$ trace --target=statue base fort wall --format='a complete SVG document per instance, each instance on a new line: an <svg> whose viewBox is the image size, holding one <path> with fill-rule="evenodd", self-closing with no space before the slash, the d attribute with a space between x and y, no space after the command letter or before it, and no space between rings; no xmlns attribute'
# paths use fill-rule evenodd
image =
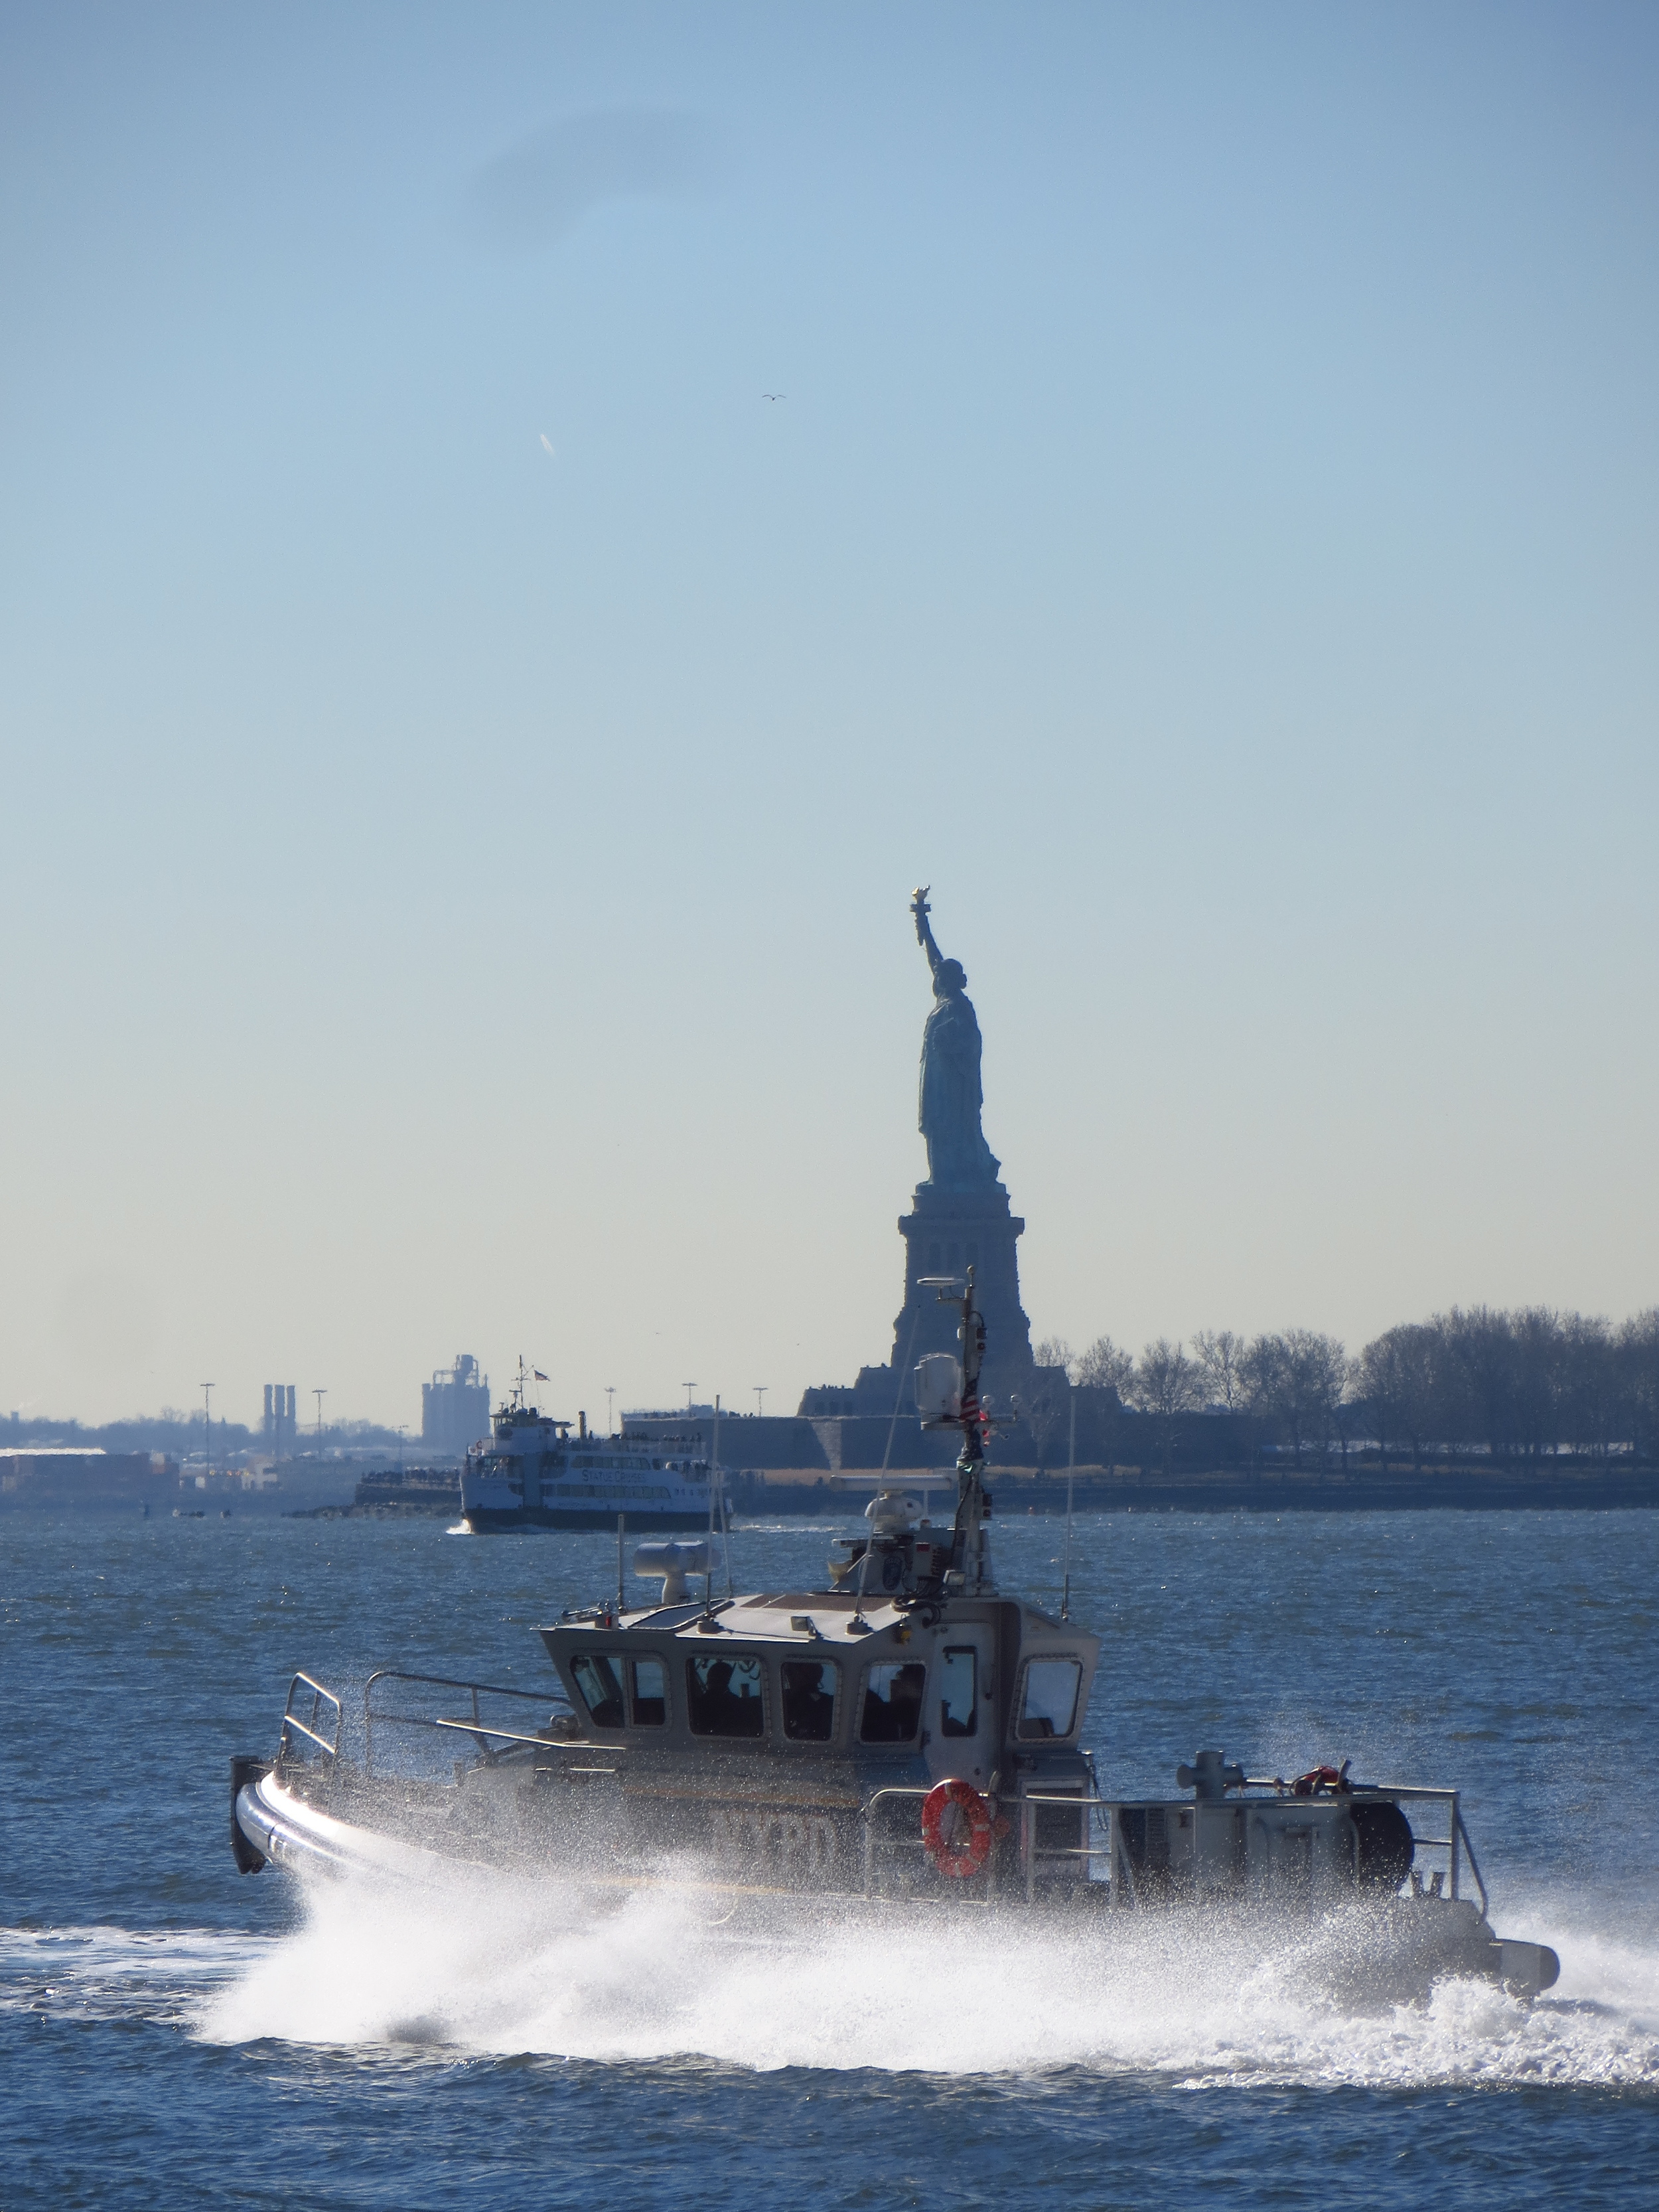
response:
<svg viewBox="0 0 1659 2212"><path fill-rule="evenodd" d="M890 1421L896 1406L902 1416L915 1414L914 1367L927 1354L943 1352L959 1358L957 1310L927 1279L962 1279L969 1266L975 1269L976 1298L986 1324L987 1350L981 1388L995 1413L1006 1419L1016 1397L1026 1402L1050 1377L1034 1365L1029 1320L1020 1304L1017 1245L1025 1221L1012 1213L1006 1188L999 1182L960 1190L942 1189L926 1181L915 1188L912 1208L896 1224L905 1246L904 1300L893 1324L893 1349L884 1364L864 1366L852 1386L807 1390L799 1412L817 1423ZM896 1437L892 1466L933 1464L933 1455L908 1438L900 1458ZM838 1437L834 1464L859 1464L845 1454ZM947 1437L941 1449L953 1457L955 1446Z"/></svg>

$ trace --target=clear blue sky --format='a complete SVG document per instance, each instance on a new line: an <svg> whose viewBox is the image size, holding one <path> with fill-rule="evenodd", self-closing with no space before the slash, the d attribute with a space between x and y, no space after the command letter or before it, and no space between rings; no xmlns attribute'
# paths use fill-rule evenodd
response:
<svg viewBox="0 0 1659 2212"><path fill-rule="evenodd" d="M905 904L923 881L986 1031L987 1132L1024 1215L1025 1304L1040 1334L1326 1326L1352 1341L1453 1301L1549 1301L1620 1313L1659 1299L1654 1105L1659 15L1650 6L94 7L58 3L0 17L0 714L3 714L5 1169L0 1212L0 1404L94 1417L194 1401L250 1418L265 1378L328 1387L330 1412L417 1422L421 1375L465 1347L501 1378L520 1349L551 1371L561 1410L770 1387L770 1407L885 1355L902 1285L896 1218L922 1168L914 1070L928 991Z"/></svg>

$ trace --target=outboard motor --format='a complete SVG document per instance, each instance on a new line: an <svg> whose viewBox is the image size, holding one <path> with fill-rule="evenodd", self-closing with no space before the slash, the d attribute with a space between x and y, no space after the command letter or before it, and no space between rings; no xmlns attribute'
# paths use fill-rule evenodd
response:
<svg viewBox="0 0 1659 2212"><path fill-rule="evenodd" d="M663 1581L661 1601L665 1604L684 1602L688 1597L687 1576L708 1574L711 1571L710 1547L706 1538L693 1542L665 1541L638 1544L633 1556L633 1571L644 1577L660 1576Z"/></svg>

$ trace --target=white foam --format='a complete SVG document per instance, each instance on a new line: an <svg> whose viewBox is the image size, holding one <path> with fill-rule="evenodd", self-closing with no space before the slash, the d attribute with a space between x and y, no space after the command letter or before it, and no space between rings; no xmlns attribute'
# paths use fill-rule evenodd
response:
<svg viewBox="0 0 1659 2212"><path fill-rule="evenodd" d="M542 2052L609 2062L699 2055L757 2070L793 2066L1020 2074L1060 2067L1170 2075L1190 2084L1659 2083L1659 1951L1564 1939L1563 1992L1529 2005L1486 1983L1446 1982L1422 2002L1358 2008L1339 1995L1341 1928L1264 1948L1261 1936L1154 1917L1063 1924L894 1910L884 1917L802 1901L735 1910L689 1887L633 1892L599 1909L574 1887L462 1873L420 1893L329 1883L311 1893L304 1928L250 1958L234 1984L204 1998L199 2031L216 2041L269 2037L318 2044L424 2044L478 2052Z"/></svg>
<svg viewBox="0 0 1659 2212"><path fill-rule="evenodd" d="M0 1928L0 2010L71 2012L88 2018L141 2017L172 2021L194 2019L206 1992L246 1972L272 1947L272 1938L198 1929L149 1931L94 1924L36 1929Z"/></svg>

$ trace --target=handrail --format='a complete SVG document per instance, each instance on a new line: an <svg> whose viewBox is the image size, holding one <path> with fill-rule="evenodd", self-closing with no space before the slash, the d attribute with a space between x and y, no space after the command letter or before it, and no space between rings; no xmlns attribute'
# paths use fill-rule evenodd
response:
<svg viewBox="0 0 1659 2212"><path fill-rule="evenodd" d="M277 1755L279 1762L289 1755L291 1733L296 1733L317 1747L331 1761L338 1757L343 1711L339 1698L301 1669L292 1676L284 1707ZM313 1692L308 1723L301 1719L294 1709L295 1696L302 1685ZM332 1741L318 1732L324 1701L333 1706L335 1717Z"/></svg>
<svg viewBox="0 0 1659 2212"><path fill-rule="evenodd" d="M1461 1835L1464 1849L1468 1856L1470 1871L1480 1894L1482 1917L1486 1917L1489 1910L1488 1893L1461 1808L1461 1798L1455 1796L1453 1804L1454 1835ZM1452 1894L1455 1899L1457 1893L1455 1858L1454 1855Z"/></svg>
<svg viewBox="0 0 1659 2212"><path fill-rule="evenodd" d="M484 1735L510 1743L530 1745L539 1749L567 1753L602 1750L611 1755L624 1755L630 1747L623 1742L599 1744L584 1738L560 1739L541 1735L529 1735L467 1721L441 1717L427 1720L419 1717L381 1717L388 1724L427 1726L470 1735L476 1738Z"/></svg>
<svg viewBox="0 0 1659 2212"><path fill-rule="evenodd" d="M365 1685L366 1699L377 1681L395 1680L518 1698L536 1702L568 1703L556 1678L549 1686L535 1689L480 1683L469 1680L441 1677L388 1668L376 1669L369 1675Z"/></svg>
<svg viewBox="0 0 1659 2212"><path fill-rule="evenodd" d="M379 1668L371 1673L364 1685L365 1771L373 1771L374 1725L432 1729L450 1728L472 1735L487 1762L495 1756L484 1737L499 1736L507 1740L536 1741L551 1745L552 1739L520 1737L510 1730L495 1729L483 1722L479 1702L480 1694L515 1698L556 1711L571 1709L558 1681L536 1689L489 1684L393 1668ZM420 1714L375 1711L371 1697L376 1684L391 1680L461 1690L471 1695L472 1721L455 1721Z"/></svg>

